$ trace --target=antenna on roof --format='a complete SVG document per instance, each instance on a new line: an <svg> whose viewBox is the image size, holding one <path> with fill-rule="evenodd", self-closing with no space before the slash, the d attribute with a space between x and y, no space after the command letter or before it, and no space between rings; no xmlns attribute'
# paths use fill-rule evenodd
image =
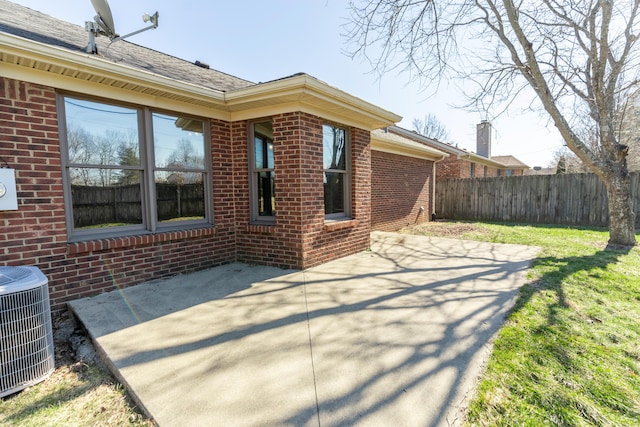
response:
<svg viewBox="0 0 640 427"><path fill-rule="evenodd" d="M96 35L103 35L109 37L112 43L142 32L158 27L158 19L159 15L157 11L152 15L145 13L143 16L143 22L151 22L151 25L120 37L115 31L115 26L112 14L109 6L107 0L90 0L97 14L94 18L94 21L85 21L85 28L89 35L89 42L86 48L87 53L97 54L97 46L95 40Z"/></svg>

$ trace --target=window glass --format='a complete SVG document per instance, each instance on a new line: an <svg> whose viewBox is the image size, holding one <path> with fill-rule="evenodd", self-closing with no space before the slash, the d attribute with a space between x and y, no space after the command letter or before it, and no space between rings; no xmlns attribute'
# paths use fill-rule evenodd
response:
<svg viewBox="0 0 640 427"><path fill-rule="evenodd" d="M205 218L205 206L204 177L201 171L205 169L205 144L203 130L203 122L195 119L171 116L164 114L152 113L155 162L156 171L154 175L155 187L157 220L160 222L201 219Z"/></svg>
<svg viewBox="0 0 640 427"><path fill-rule="evenodd" d="M274 177L274 173L266 171L257 173L258 183L258 216L271 216L275 215Z"/></svg>
<svg viewBox="0 0 640 427"><path fill-rule="evenodd" d="M325 214L345 213L344 174L340 173L324 172L324 192Z"/></svg>
<svg viewBox="0 0 640 427"><path fill-rule="evenodd" d="M348 214L349 195L348 191L349 185L349 178L347 166L347 135L346 130L332 125L324 124L323 129L324 198L325 214L329 218L334 217L340 217Z"/></svg>
<svg viewBox="0 0 640 427"><path fill-rule="evenodd" d="M323 125L323 162L325 170L345 170L346 168L345 150L346 138L346 131L340 128L328 125Z"/></svg>
<svg viewBox="0 0 640 427"><path fill-rule="evenodd" d="M74 227L79 229L142 224L142 207L140 145L138 133L138 113L135 109L70 98L65 98L65 110L67 153L69 166L67 170L70 185Z"/></svg>
<svg viewBox="0 0 640 427"><path fill-rule="evenodd" d="M139 171L128 171L116 169L70 168L70 174L76 177L76 183L71 185L71 194L73 210L73 221L75 229L97 228L138 224L142 224L142 202Z"/></svg>
<svg viewBox="0 0 640 427"><path fill-rule="evenodd" d="M273 144L272 140L268 137L260 135L254 138L254 149L255 169L273 169L274 165L274 161Z"/></svg>
<svg viewBox="0 0 640 427"><path fill-rule="evenodd" d="M153 121L153 128L155 163L156 168L173 169L192 169L203 170L205 166L204 161L204 155L205 151L203 131L203 122L199 120L175 117L157 113L153 113L152 117Z"/></svg>
<svg viewBox="0 0 640 427"><path fill-rule="evenodd" d="M251 165L250 177L251 181L251 213L252 221L274 221L276 212L275 207L275 184L274 161L274 147L271 122L260 122L251 124L252 142L253 148L251 153L253 158Z"/></svg>
<svg viewBox="0 0 640 427"><path fill-rule="evenodd" d="M155 187L158 221L162 222L182 220L192 220L203 219L205 216L205 208L204 201L205 197L204 188L204 174L191 172L186 173L161 171L155 173Z"/></svg>
<svg viewBox="0 0 640 427"><path fill-rule="evenodd" d="M207 151L205 133L207 128L203 120L154 112L142 107L130 107L64 96L63 139L66 150L63 156L63 164L66 170L65 187L66 207L72 211L67 215L71 239L130 234L146 230L153 231L160 227L183 228L205 223L208 216L207 201L210 197L210 162L206 161ZM150 120L152 132L147 132L141 124Z"/></svg>

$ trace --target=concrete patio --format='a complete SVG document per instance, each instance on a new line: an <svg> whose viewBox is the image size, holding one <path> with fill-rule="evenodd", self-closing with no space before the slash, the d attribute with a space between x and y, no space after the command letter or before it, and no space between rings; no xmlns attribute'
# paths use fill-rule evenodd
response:
<svg viewBox="0 0 640 427"><path fill-rule="evenodd" d="M527 269L538 248L373 232L370 250L300 272L237 263L145 284L73 302L69 304L121 380L147 412L161 426L441 426L458 425L490 352L492 341L526 276Z"/></svg>

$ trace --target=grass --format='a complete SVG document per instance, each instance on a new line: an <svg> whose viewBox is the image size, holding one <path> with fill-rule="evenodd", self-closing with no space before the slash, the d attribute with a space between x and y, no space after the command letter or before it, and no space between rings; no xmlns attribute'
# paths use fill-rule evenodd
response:
<svg viewBox="0 0 640 427"><path fill-rule="evenodd" d="M2 398L0 402L0 426L40 427L47 426L149 426L155 425L149 420L144 418L130 401L123 387L114 380L105 368L95 362L82 362L75 360L67 339L55 341L56 370L47 380L13 395Z"/></svg>
<svg viewBox="0 0 640 427"><path fill-rule="evenodd" d="M470 406L467 424L474 426L535 426L542 425L565 426L640 426L640 247L614 250L607 249L608 234L606 230L542 226L466 223L434 223L403 230L411 233L460 238L500 243L511 243L540 246L541 250L529 273L529 283L522 288L514 308L508 317L495 342L492 355Z"/></svg>

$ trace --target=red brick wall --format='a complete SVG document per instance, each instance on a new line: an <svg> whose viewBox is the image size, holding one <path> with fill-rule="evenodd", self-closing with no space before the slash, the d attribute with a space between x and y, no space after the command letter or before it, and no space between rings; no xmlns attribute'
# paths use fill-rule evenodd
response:
<svg viewBox="0 0 640 427"><path fill-rule="evenodd" d="M294 268L306 268L363 250L369 246L370 204L370 171L369 132L358 129L351 129L352 164L352 213L355 220L325 226L324 214L322 136L323 120L319 117L299 112L276 115L272 119L274 141L276 225L250 225L249 199L243 200L242 194L248 194L247 126L245 122L233 124L236 191L236 219L238 260L244 262Z"/></svg>
<svg viewBox="0 0 640 427"><path fill-rule="evenodd" d="M487 166L480 166L481 173L480 177L496 177L498 176L497 171L498 173L498 169L494 167ZM484 174L484 168L486 167L486 174Z"/></svg>
<svg viewBox="0 0 640 427"><path fill-rule="evenodd" d="M235 164L237 249L238 261L256 264L276 266L286 268L299 268L303 267L302 254L302 215L303 209L301 172L303 168L302 164L300 136L301 113L289 113L272 117L274 148L274 157L276 225L250 225L248 158L247 124L243 122L233 123L233 141Z"/></svg>
<svg viewBox="0 0 640 427"><path fill-rule="evenodd" d="M463 161L458 159L457 159L455 155L451 155L443 160L436 164L436 179L455 178L460 178L462 173L463 173L461 169Z"/></svg>
<svg viewBox="0 0 640 427"><path fill-rule="evenodd" d="M371 157L372 178L371 195L373 209L371 215L373 229L384 231L395 231L407 225L430 221L433 184L432 176L433 162L427 160L414 158L376 151L374 150Z"/></svg>
<svg viewBox="0 0 640 427"><path fill-rule="evenodd" d="M235 260L235 246L232 216L227 208L234 203L225 167L232 164L228 124L212 123L214 182L215 227L194 230L121 238L115 238L67 244L55 91L48 87L0 78L0 156L15 170L19 209L15 211L0 211L0 264L9 266L32 265L39 267L48 278L51 302L54 310L62 309L67 301L134 284L154 278L184 273Z"/></svg>
<svg viewBox="0 0 640 427"><path fill-rule="evenodd" d="M310 156L316 159L314 169L305 173L304 188L306 192L315 192L313 199L318 201L307 210L305 227L304 244L304 268L310 267L367 249L370 243L371 207L371 165L370 132L355 128L350 128L351 145L352 189L352 221L324 222L323 175L315 173L316 170L322 171L322 121L316 121L317 129L312 133L320 136L317 140L304 139L303 143L308 147Z"/></svg>
<svg viewBox="0 0 640 427"><path fill-rule="evenodd" d="M436 179L457 178L471 178L471 164L470 160L458 159L453 155L436 164ZM498 176L498 169L487 165L487 174L485 175L484 170L485 166L475 162L475 178L490 177L494 177ZM505 176L505 171L501 170L501 176Z"/></svg>

